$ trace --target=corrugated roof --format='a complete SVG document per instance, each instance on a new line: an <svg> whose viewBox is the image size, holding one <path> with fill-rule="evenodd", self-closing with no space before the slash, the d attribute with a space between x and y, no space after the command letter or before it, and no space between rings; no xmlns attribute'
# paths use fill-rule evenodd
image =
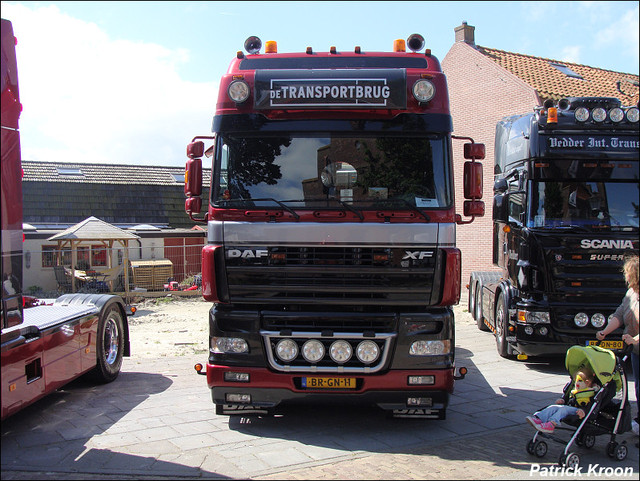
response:
<svg viewBox="0 0 640 481"><path fill-rule="evenodd" d="M568 97L590 96L597 97L614 97L620 99L624 106L637 105L639 98L639 75L617 72L574 63L548 59L479 46L474 46L478 51L521 79L537 91L542 101L550 98L556 100ZM554 67L554 64L566 67L582 78L577 78L564 72L565 69Z"/></svg>
<svg viewBox="0 0 640 481"><path fill-rule="evenodd" d="M181 167L148 166L117 164L70 163L62 162L42 162L23 160L22 165L24 173L23 181L31 181L77 183L121 184L160 185L183 185L185 168ZM208 188L210 181L210 169L203 169L203 186Z"/></svg>

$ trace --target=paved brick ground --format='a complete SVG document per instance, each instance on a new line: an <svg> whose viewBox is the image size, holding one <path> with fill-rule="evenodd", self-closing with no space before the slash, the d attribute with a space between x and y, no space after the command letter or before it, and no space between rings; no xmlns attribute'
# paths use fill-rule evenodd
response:
<svg viewBox="0 0 640 481"><path fill-rule="evenodd" d="M1 479L318 479L550 479L540 473L530 476L533 462L547 468L555 465L564 447L550 442L548 455L541 460L526 454L525 445L534 432L524 421L525 416L555 399L568 379L561 359L550 362L519 362L498 357L492 334L480 332L462 304L456 310L457 364L469 368L468 378L456 383L446 421L388 420L378 409L365 407L337 408L296 407L275 418L233 418L216 416L204 378L195 374L192 365L205 359L194 357L165 357L149 360L133 357L126 360L120 377L113 383L97 387L80 380L2 422ZM617 439L629 443L629 456L624 462L614 462L605 455L606 438L601 435L592 451L581 450L582 464L634 469L634 480L638 473L637 436L627 433ZM615 479L626 479L616 472Z"/></svg>

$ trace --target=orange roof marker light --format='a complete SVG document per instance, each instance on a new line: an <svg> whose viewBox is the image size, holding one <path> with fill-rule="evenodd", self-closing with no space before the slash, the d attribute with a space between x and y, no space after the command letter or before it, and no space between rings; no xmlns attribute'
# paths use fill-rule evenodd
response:
<svg viewBox="0 0 640 481"><path fill-rule="evenodd" d="M404 39L395 39L393 45L393 51L396 52L406 52L405 41Z"/></svg>
<svg viewBox="0 0 640 481"><path fill-rule="evenodd" d="M265 53L277 53L277 42L275 41L269 40L271 41L266 41L265 46Z"/></svg>

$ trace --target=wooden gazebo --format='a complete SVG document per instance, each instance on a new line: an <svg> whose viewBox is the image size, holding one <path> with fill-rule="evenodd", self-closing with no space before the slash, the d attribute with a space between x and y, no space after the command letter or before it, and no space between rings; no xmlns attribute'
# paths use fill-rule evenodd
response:
<svg viewBox="0 0 640 481"><path fill-rule="evenodd" d="M83 221L47 239L48 241L57 241L58 264L60 264L60 259L63 249L70 248L72 257L71 264L72 276L71 274L72 292L76 292L76 271L78 246L89 243L102 245L106 249L107 255L107 265L109 269L114 269L112 251L114 245L121 245L124 249L124 285L127 299L129 295L129 270L128 245L130 240L135 240L140 239L140 237L110 224L95 217L91 216Z"/></svg>

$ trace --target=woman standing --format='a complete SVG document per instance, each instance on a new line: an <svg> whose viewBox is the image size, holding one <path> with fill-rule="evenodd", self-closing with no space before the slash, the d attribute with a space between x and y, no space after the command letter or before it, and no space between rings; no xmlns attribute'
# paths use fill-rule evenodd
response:
<svg viewBox="0 0 640 481"><path fill-rule="evenodd" d="M628 289L620 305L610 318L606 327L602 330L597 332L596 336L598 340L602 340L609 334L620 327L624 326L624 331L622 339L627 345L633 345L633 349L631 355L631 361L635 384L636 400L637 406L640 400L638 395L639 389L639 306L639 260L638 255L632 255L627 257L624 263L623 268L625 279ZM639 430L637 417L632 423L633 433L638 434Z"/></svg>

